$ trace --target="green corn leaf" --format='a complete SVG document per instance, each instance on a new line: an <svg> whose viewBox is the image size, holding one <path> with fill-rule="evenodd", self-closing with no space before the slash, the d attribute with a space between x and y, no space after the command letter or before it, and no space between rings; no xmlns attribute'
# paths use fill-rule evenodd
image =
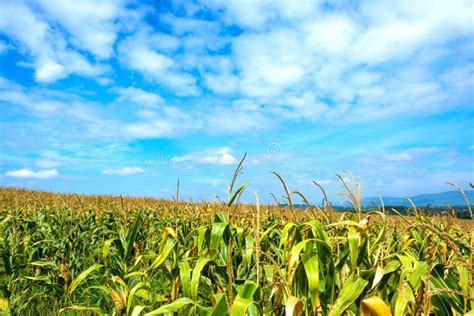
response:
<svg viewBox="0 0 474 316"><path fill-rule="evenodd" d="M274 267L272 265L266 264L263 267L264 274L268 283L273 283L274 277Z"/></svg>
<svg viewBox="0 0 474 316"><path fill-rule="evenodd" d="M150 266L149 269L154 269L160 266L166 259L170 253L173 249L176 244L176 241L168 238L166 241L162 251Z"/></svg>
<svg viewBox="0 0 474 316"><path fill-rule="evenodd" d="M139 316L143 310L144 310L146 306L138 305L139 306L135 306L132 312L131 316Z"/></svg>
<svg viewBox="0 0 474 316"><path fill-rule="evenodd" d="M308 286L310 294L311 302L315 308L317 306L319 287L319 259L317 255L303 254L303 262L306 275L307 276Z"/></svg>
<svg viewBox="0 0 474 316"><path fill-rule="evenodd" d="M225 315L229 312L229 308L227 302L226 297L224 293L221 293L213 295L215 303L212 309L212 316L218 316Z"/></svg>
<svg viewBox="0 0 474 316"><path fill-rule="evenodd" d="M364 227L363 225L357 222L353 221L345 220L346 221L341 221L333 223L326 225L327 228L333 227L344 226L352 226L361 229L365 228Z"/></svg>
<svg viewBox="0 0 474 316"><path fill-rule="evenodd" d="M410 283L415 290L417 290L421 284L421 282L425 277L428 273L428 264L425 262L417 262L411 273L410 272L407 278Z"/></svg>
<svg viewBox="0 0 474 316"><path fill-rule="evenodd" d="M314 239L305 239L297 244L291 249L290 254L288 265L288 268L289 272L293 271L296 267L296 266L299 261L299 256L301 252L305 247L308 243L314 241Z"/></svg>
<svg viewBox="0 0 474 316"><path fill-rule="evenodd" d="M197 301L199 282L200 282L201 272L204 267L211 261L211 259L204 257L200 257L197 262L194 268L192 273L191 286L191 297L196 301Z"/></svg>
<svg viewBox="0 0 474 316"><path fill-rule="evenodd" d="M129 258L133 249L136 238L140 225L141 221L141 217L140 213L138 213L131 227L128 232L126 239L125 260L127 261Z"/></svg>
<svg viewBox="0 0 474 316"><path fill-rule="evenodd" d="M215 214L214 221L215 222L223 223L228 224L229 222L229 218L228 213L224 212L219 212Z"/></svg>
<svg viewBox="0 0 474 316"><path fill-rule="evenodd" d="M260 236L261 240L262 240L271 232L279 225L277 224L275 224L273 225L263 232Z"/></svg>
<svg viewBox="0 0 474 316"><path fill-rule="evenodd" d="M384 272L385 275L393 272L397 270L401 265L397 260L392 260L383 268Z"/></svg>
<svg viewBox="0 0 474 316"><path fill-rule="evenodd" d="M137 271L136 272L132 272L128 273L124 276L124 279L129 279L134 277L145 276L146 274L145 272Z"/></svg>
<svg viewBox="0 0 474 316"><path fill-rule="evenodd" d="M85 294L91 290L99 290L103 293L107 295L109 295L109 289L105 286L91 286L86 288L82 291L81 296L87 295Z"/></svg>
<svg viewBox="0 0 474 316"><path fill-rule="evenodd" d="M130 312L134 299L135 295L138 290L142 289L148 285L144 282L139 282L131 289L127 299L127 315L131 313Z"/></svg>
<svg viewBox="0 0 474 316"><path fill-rule="evenodd" d="M466 267L458 265L456 268L458 272L459 276L459 285L464 293L464 294L469 295L470 295L469 290L469 273Z"/></svg>
<svg viewBox="0 0 474 316"><path fill-rule="evenodd" d="M203 251L206 234L207 230L208 231L207 227L202 227L198 229L198 241L197 239L198 245L197 244L198 250L198 254L201 254L202 250Z"/></svg>
<svg viewBox="0 0 474 316"><path fill-rule="evenodd" d="M104 311L102 309L95 307L87 307L75 305L73 306L66 307L60 310L59 309L59 313L63 313L68 310L72 310L84 312L92 312L99 315L105 315Z"/></svg>
<svg viewBox="0 0 474 316"><path fill-rule="evenodd" d="M110 238L112 239L109 239L104 242L102 254L104 260L108 257L112 243L117 239L113 238Z"/></svg>
<svg viewBox="0 0 474 316"><path fill-rule="evenodd" d="M245 188L247 184L247 182L244 182L235 192L232 197L229 201L228 203L228 207L229 207L233 204L236 199Z"/></svg>
<svg viewBox="0 0 474 316"><path fill-rule="evenodd" d="M58 268L57 264L53 261L33 261L35 262L31 262L30 265L42 267L46 267L48 266L54 268Z"/></svg>
<svg viewBox="0 0 474 316"><path fill-rule="evenodd" d="M190 297L191 291L190 293L191 285L190 281L191 275L191 270L188 262L187 261L183 261L178 264L180 272L180 278L183 294L186 297Z"/></svg>
<svg viewBox="0 0 474 316"><path fill-rule="evenodd" d="M319 221L315 220L312 220L306 223L311 229L313 233L314 237L324 241L326 245L326 246L330 247L330 241L329 237L327 233L323 228L323 227Z"/></svg>
<svg viewBox="0 0 474 316"><path fill-rule="evenodd" d="M397 293L397 297L395 303L394 316L402 316L407 314L405 311L407 306L409 302L414 302L415 299L413 293L409 284L405 283L404 282L400 289Z"/></svg>
<svg viewBox="0 0 474 316"><path fill-rule="evenodd" d="M145 314L145 316L160 315L158 314L172 313L180 310L187 305L192 304L194 305L194 301L192 299L188 298L178 298L178 299L169 304L162 306L159 308L155 310Z"/></svg>
<svg viewBox="0 0 474 316"><path fill-rule="evenodd" d="M288 247L289 242L288 238L289 240L290 233L294 227L298 227L297 226L295 223L291 222L287 223L286 223L282 231L281 230L281 234L279 246L280 249L284 247Z"/></svg>
<svg viewBox="0 0 474 316"><path fill-rule="evenodd" d="M361 278L356 278L345 281L344 285L336 300L335 304L330 308L329 316L334 316L341 315L362 293L364 289L369 282Z"/></svg>
<svg viewBox="0 0 474 316"><path fill-rule="evenodd" d="M231 311L231 316L241 316L246 315L248 310L250 310L250 306L253 305L253 300L243 298L239 296L237 296L234 301Z"/></svg>
<svg viewBox="0 0 474 316"><path fill-rule="evenodd" d="M260 289L260 285L257 283L253 281L247 280L244 284L242 291L238 294L243 298L248 299L252 299L253 301L256 292Z"/></svg>
<svg viewBox="0 0 474 316"><path fill-rule="evenodd" d="M350 229L347 236L348 240L350 256L351 260L351 267L354 271L357 265L357 261L359 252L359 248L360 234L354 230Z"/></svg>
<svg viewBox="0 0 474 316"><path fill-rule="evenodd" d="M81 273L72 281L68 290L69 294L72 294L74 291L80 284L82 282L86 279L88 275L97 270L103 267L103 265L99 264L95 264L93 265Z"/></svg>
<svg viewBox="0 0 474 316"><path fill-rule="evenodd" d="M212 226L210 241L210 253L213 258L215 258L215 257L219 251L220 245L223 240L224 240L223 236L226 229L228 229L228 225L227 223L219 222L215 222Z"/></svg>

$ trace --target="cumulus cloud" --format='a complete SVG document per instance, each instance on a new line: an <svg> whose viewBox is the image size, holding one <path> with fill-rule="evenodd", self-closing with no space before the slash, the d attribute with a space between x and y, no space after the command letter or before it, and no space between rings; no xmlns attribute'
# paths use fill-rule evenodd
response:
<svg viewBox="0 0 474 316"><path fill-rule="evenodd" d="M208 164L227 165L231 165L236 162L236 158L230 154L232 148L228 147L223 147L217 148L208 149L197 152L190 153L180 156L175 156L170 159L173 162L178 163L186 161L197 163Z"/></svg>
<svg viewBox="0 0 474 316"><path fill-rule="evenodd" d="M453 41L472 38L473 34L470 12L473 5L468 1L386 1L375 4L362 1L348 11L336 4L330 11L321 1L200 1L196 4L175 3L170 12L163 13L144 5L132 10L124 2L104 0L97 2L41 1L37 10L22 2L7 3L1 13L0 30L12 38L32 62L21 63L34 69L37 82L50 83L75 74L94 78L101 84L111 84L111 79L105 76L113 70L102 61L114 56L116 47L121 66L139 74L150 84L169 89L175 96L198 96L210 90L213 94L209 104L221 104L227 109L230 95L233 101L250 99L260 108L252 112L233 110L236 115L254 118L255 123L222 129L226 133L235 129L240 132L261 125L263 116L278 119L321 121L337 124L345 124L382 120L388 117L429 115L459 106L472 97L474 66L454 65L434 67L435 63L472 52L467 43L455 50L450 46ZM162 103L158 94L132 87L117 89L123 100L145 104ZM165 33L152 27L144 17L151 12L157 14L159 23L169 30ZM147 129L156 123L132 125L131 130ZM214 106L215 117L222 118L219 106ZM96 60L89 58L83 52L91 53ZM210 126L217 121L211 118Z"/></svg>
<svg viewBox="0 0 474 316"><path fill-rule="evenodd" d="M175 51L179 46L179 41L173 42L165 37L164 44L162 42L163 35L158 34L154 35L148 30L144 30L122 40L119 46L120 60L130 69L139 72L149 81L156 82L171 89L178 95L196 95L198 92L196 85L196 79L189 73L189 69L182 67L181 63L176 62L179 55L173 56L168 55L168 50Z"/></svg>
<svg viewBox="0 0 474 316"><path fill-rule="evenodd" d="M131 166L133 167L126 167L115 169L106 169L102 171L102 174L105 175L113 175L124 176L140 174L146 171L143 168L135 166Z"/></svg>
<svg viewBox="0 0 474 316"><path fill-rule="evenodd" d="M26 67L31 67L35 69L35 80L42 83L50 83L64 78L72 74L96 78L106 73L111 69L106 64L94 62L79 50L85 50L100 58L107 58L112 56L114 43L118 32L114 21L122 9L120 1L82 1L78 2L62 1L39 1L35 10L30 6L20 1L3 3L0 15L0 31L10 37L19 49L29 60L19 63Z"/></svg>
<svg viewBox="0 0 474 316"><path fill-rule="evenodd" d="M113 52L113 45L117 37L117 27L116 22L123 5L122 1L105 0L95 1L78 1L58 0L54 1L40 0L39 2L41 7L47 14L47 18L54 23L58 23L67 29L72 38L73 44L86 50L101 58L107 58L111 56Z"/></svg>
<svg viewBox="0 0 474 316"><path fill-rule="evenodd" d="M225 25L237 25L245 29L241 34L231 39L232 64L222 67L219 56L204 74L206 86L218 94L236 93L245 98L253 98L255 103L272 107L273 112L287 118L338 123L352 123L381 120L390 117L405 115L414 116L438 113L449 108L456 107L473 95L465 93L474 89L472 81L464 80L472 77L473 71L469 69L448 68L441 77L444 84L440 84L432 64L459 53L449 48L450 42L462 36L473 37L469 13L473 6L467 1L442 2L406 1L392 3L382 2L375 5L362 1L351 15L336 6L335 10L325 10L319 1L278 2L258 1L202 1L211 8L223 10L222 17ZM311 94L303 106L291 101L301 96ZM436 12L425 8L432 5L436 7Z"/></svg>
<svg viewBox="0 0 474 316"><path fill-rule="evenodd" d="M33 178L40 179L51 178L55 177L59 175L58 171L55 169L49 169L45 170L33 171L30 169L20 169L18 170L14 170L5 172L5 175L10 177L21 178Z"/></svg>

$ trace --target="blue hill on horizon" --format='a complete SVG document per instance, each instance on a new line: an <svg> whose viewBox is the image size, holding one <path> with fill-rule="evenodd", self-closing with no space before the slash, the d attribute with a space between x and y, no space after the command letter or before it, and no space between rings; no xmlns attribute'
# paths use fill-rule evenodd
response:
<svg viewBox="0 0 474 316"><path fill-rule="evenodd" d="M444 206L448 205L455 206L467 206L465 199L459 191L447 191L445 192L436 193L428 194L422 194L410 197L414 204L419 207L425 207L429 205L434 206ZM390 206L410 206L410 202L409 202L402 197L390 197L382 196L385 205ZM362 205L365 207L372 206L374 201L378 206L380 203L379 197L367 197L362 199ZM474 190L466 190L465 193L471 205L474 201Z"/></svg>

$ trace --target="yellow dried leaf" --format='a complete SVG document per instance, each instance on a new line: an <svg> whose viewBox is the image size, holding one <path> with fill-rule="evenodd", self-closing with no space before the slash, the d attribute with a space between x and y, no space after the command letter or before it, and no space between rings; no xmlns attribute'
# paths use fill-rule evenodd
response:
<svg viewBox="0 0 474 316"><path fill-rule="evenodd" d="M109 289L112 299L114 302L117 308L121 310L122 309L125 307L125 303L123 298L117 291L112 288L109 288Z"/></svg>
<svg viewBox="0 0 474 316"><path fill-rule="evenodd" d="M285 308L285 315L288 316L297 316L301 315L303 308L303 302L298 298L294 296L290 296L289 298L288 296L287 302Z"/></svg>
<svg viewBox="0 0 474 316"><path fill-rule="evenodd" d="M362 300L361 312L361 316L367 316L371 315L376 316L392 316L392 314L389 308L384 301L380 298L376 296L374 296L369 298Z"/></svg>

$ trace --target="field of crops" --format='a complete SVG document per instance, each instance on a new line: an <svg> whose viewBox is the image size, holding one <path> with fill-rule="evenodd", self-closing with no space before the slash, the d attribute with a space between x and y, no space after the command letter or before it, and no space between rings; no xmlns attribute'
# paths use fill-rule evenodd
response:
<svg viewBox="0 0 474 316"><path fill-rule="evenodd" d="M229 203L183 203L176 200L69 195L5 188L0 189L0 305L1 313L21 315L70 314L152 315L165 314L190 315L377 315L474 315L473 259L474 237L472 220L456 220L449 214L434 218L425 216L414 208L410 216L389 216L383 207L364 214L357 204L357 186L347 186L347 197L354 203L355 211L351 213L335 213L329 206L308 208L304 210L263 205L255 206L238 203L238 198L243 189L229 189ZM292 197L300 193L288 193L290 205Z"/></svg>

